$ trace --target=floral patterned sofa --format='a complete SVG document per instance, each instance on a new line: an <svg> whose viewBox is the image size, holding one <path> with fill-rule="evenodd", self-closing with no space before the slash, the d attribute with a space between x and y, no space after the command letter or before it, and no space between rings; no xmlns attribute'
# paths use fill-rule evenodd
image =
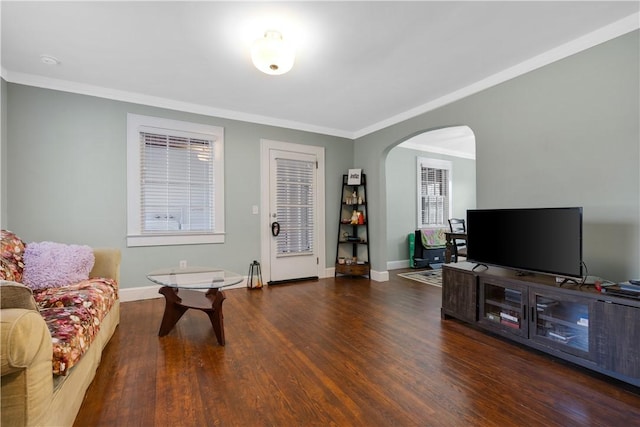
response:
<svg viewBox="0 0 640 427"><path fill-rule="evenodd" d="M11 232L2 229L0 261L0 303L1 426L72 426L86 392L94 377L104 348L112 336L119 322L119 309L118 286L120 262L120 252L116 249L88 249L92 256L92 267L86 278L79 282L32 289L25 284L25 243Z"/></svg>

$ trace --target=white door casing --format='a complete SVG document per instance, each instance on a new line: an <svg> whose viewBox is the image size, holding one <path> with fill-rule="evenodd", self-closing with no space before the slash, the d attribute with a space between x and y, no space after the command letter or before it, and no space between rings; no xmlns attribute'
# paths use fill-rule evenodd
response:
<svg viewBox="0 0 640 427"><path fill-rule="evenodd" d="M292 280L300 278L325 276L324 159L324 148L320 147L266 140L261 140L261 257L263 281L268 282ZM275 238L272 233L272 224L275 220L280 223L280 235ZM302 174L301 179L294 182L287 182L290 172ZM303 224L298 221L302 216L302 221L312 223L312 229L305 233ZM278 163L280 167L280 181L278 182ZM308 178L308 182L297 182ZM312 193L307 194L310 188Z"/></svg>

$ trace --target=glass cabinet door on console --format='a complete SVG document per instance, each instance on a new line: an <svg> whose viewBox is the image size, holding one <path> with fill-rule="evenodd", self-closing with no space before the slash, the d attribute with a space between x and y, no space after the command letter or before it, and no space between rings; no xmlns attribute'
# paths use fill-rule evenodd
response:
<svg viewBox="0 0 640 427"><path fill-rule="evenodd" d="M527 294L528 296L527 287L514 283L503 283L502 281L491 278L481 278L480 283L480 291L481 295L480 304L480 322L486 326L502 333L513 334L528 338L528 324L526 314Z"/></svg>
<svg viewBox="0 0 640 427"><path fill-rule="evenodd" d="M530 338L543 345L590 360L592 359L593 338L589 326L591 300L574 296L535 289L530 289L531 321Z"/></svg>

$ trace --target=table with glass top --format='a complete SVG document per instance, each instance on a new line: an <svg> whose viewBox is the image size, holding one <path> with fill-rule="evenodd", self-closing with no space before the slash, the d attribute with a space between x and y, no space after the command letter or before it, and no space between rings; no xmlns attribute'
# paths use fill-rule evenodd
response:
<svg viewBox="0 0 640 427"><path fill-rule="evenodd" d="M182 316L189 309L196 309L205 312L211 321L219 345L225 345L224 329L222 309L222 304L226 297L222 289L241 282L245 279L239 274L220 269L203 267L188 267L186 268L170 268L153 271L147 275L148 280L163 286L159 291L165 298L165 309L158 336L165 336L171 331Z"/></svg>

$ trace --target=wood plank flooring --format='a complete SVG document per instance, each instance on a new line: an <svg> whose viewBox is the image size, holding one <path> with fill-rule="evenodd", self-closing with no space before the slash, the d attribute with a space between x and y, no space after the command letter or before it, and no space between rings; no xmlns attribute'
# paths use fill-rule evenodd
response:
<svg viewBox="0 0 640 427"><path fill-rule="evenodd" d="M206 314L190 309L168 336L157 337L165 299L130 302L121 304L121 323L103 355L103 360L78 415L74 426L517 426L640 426L640 390L468 327L457 320L440 320L441 289L392 275L391 280L383 283L360 279L342 278L268 287L261 290L238 289L226 291L227 299L224 303L226 347L219 347Z"/></svg>

